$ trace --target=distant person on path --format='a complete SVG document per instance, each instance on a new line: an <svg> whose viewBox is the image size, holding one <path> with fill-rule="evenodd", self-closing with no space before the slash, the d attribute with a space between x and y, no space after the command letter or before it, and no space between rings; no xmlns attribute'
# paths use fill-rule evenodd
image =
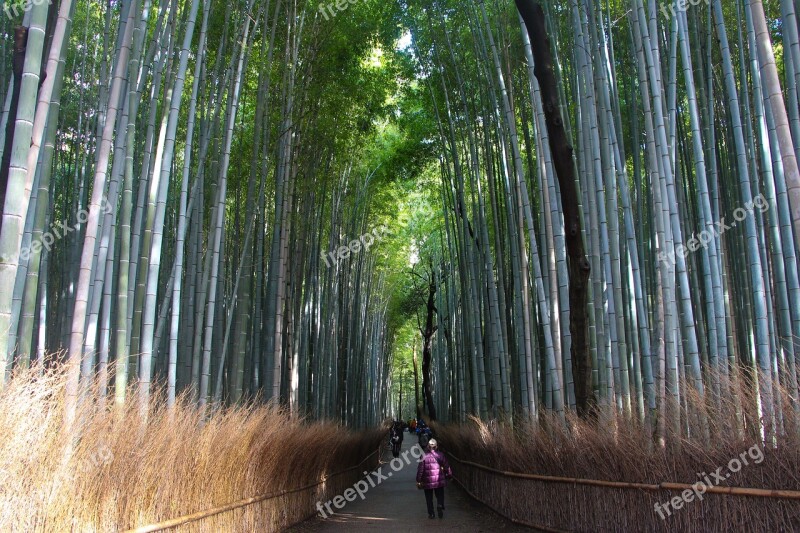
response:
<svg viewBox="0 0 800 533"><path fill-rule="evenodd" d="M425 450L429 442L434 436L431 429L425 423L423 419L419 419L416 429L416 434L417 432L420 447Z"/></svg>
<svg viewBox="0 0 800 533"><path fill-rule="evenodd" d="M430 439L430 435L426 433L421 433L418 438L418 442L420 447L423 451L427 449Z"/></svg>
<svg viewBox="0 0 800 533"><path fill-rule="evenodd" d="M396 420L390 430L390 440L392 448L392 453L394 458L398 458L400 454L400 451L403 439L403 434L402 423Z"/></svg>
<svg viewBox="0 0 800 533"><path fill-rule="evenodd" d="M452 470L444 454L438 451L438 444L435 439L431 439L425 449L425 455L419 463L416 479L418 488L424 489L429 519L434 519L433 497L435 493L437 504L437 508L439 519L443 518L444 507L444 490L447 480L452 478Z"/></svg>

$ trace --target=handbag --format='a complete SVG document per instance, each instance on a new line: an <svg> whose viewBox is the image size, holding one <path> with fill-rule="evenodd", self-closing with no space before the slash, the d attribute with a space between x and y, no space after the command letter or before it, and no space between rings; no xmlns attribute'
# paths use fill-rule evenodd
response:
<svg viewBox="0 0 800 533"><path fill-rule="evenodd" d="M446 480L451 480L453 477L452 470L453 469L449 468L446 470L437 457L436 459L437 463L439 466L440 470L440 474L443 474Z"/></svg>
<svg viewBox="0 0 800 533"><path fill-rule="evenodd" d="M422 490L424 488L424 484L422 482L418 482L416 483L417 489Z"/></svg>

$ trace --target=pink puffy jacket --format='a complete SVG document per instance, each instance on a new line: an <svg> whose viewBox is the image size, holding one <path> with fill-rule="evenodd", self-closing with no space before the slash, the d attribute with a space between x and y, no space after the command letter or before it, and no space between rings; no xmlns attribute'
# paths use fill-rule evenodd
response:
<svg viewBox="0 0 800 533"><path fill-rule="evenodd" d="M423 459L419 462L416 480L418 483L422 483L424 489L432 489L446 486L446 476L452 476L452 470L444 454L436 450L426 451Z"/></svg>

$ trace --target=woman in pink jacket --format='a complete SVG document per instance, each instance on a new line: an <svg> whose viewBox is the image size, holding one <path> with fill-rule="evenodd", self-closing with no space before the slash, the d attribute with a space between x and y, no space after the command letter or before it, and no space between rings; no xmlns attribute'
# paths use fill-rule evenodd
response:
<svg viewBox="0 0 800 533"><path fill-rule="evenodd" d="M424 489L428 512L428 516L431 520L435 518L433 506L433 495L436 495L438 515L440 519L443 518L444 504L444 488L448 479L452 478L452 470L444 454L438 451L438 444L435 439L431 439L426 447L424 456L419 463L416 479L418 488Z"/></svg>

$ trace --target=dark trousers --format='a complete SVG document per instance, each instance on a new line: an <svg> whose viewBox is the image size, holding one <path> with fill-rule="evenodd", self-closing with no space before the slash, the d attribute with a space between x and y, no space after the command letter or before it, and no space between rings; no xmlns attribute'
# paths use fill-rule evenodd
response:
<svg viewBox="0 0 800 533"><path fill-rule="evenodd" d="M427 506L429 516L434 514L433 500L433 496L435 492L438 507L444 507L444 487L441 487L433 489L426 489L424 490Z"/></svg>

